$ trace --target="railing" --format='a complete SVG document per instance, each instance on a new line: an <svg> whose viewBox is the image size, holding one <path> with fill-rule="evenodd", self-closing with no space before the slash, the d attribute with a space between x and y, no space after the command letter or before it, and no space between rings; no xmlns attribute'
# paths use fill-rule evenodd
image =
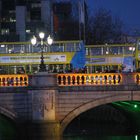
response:
<svg viewBox="0 0 140 140"><path fill-rule="evenodd" d="M134 80L136 84L140 84L140 73L135 73L134 75L134 79L136 80Z"/></svg>
<svg viewBox="0 0 140 140"><path fill-rule="evenodd" d="M57 81L57 85L60 86L71 86L94 85L114 85L131 84L135 84L139 85L140 83L140 73L131 73L127 74L117 73L99 73L93 74L75 73L68 73L64 74L58 74L56 75ZM0 75L0 87L4 87L11 86L15 87L28 86L29 80L29 76L25 74L15 74L11 75Z"/></svg>
<svg viewBox="0 0 140 140"><path fill-rule="evenodd" d="M122 83L122 74L116 73L105 73L89 74L84 74L81 73L77 74L58 74L57 77L57 82L59 86L69 86L84 85L117 85Z"/></svg>
<svg viewBox="0 0 140 140"><path fill-rule="evenodd" d="M28 75L22 74L21 75L19 74L15 75L17 74L12 74L14 75L0 75L0 87L11 86L17 87L16 86L18 87L19 86L28 86Z"/></svg>

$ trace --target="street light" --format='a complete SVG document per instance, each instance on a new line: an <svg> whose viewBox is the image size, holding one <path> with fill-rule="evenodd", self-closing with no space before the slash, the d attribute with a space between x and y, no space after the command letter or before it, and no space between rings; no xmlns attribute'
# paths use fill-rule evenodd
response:
<svg viewBox="0 0 140 140"><path fill-rule="evenodd" d="M135 52L133 51L135 51L135 47L129 47L129 51Z"/></svg>
<svg viewBox="0 0 140 140"><path fill-rule="evenodd" d="M45 33L44 32L40 32L39 35L40 41L41 39L40 43L41 51L41 55L40 59L41 59L40 63L40 67L39 72L43 72L48 71L46 69L46 65L44 63L44 58L43 51L45 44L47 47L53 43L53 40L50 36L50 34L47 38L47 42L44 41L45 35ZM34 45L37 43L37 39L34 35L33 38L31 40L31 44Z"/></svg>

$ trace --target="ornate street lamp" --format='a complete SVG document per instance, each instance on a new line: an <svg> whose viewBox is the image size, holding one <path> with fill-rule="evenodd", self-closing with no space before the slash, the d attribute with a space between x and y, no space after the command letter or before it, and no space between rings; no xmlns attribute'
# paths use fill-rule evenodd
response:
<svg viewBox="0 0 140 140"><path fill-rule="evenodd" d="M48 71L46 69L46 65L44 63L44 58L43 51L46 44L47 47L53 43L53 40L50 36L50 34L47 38L47 41L44 41L45 35L45 33L41 32L39 33L39 37L41 41L38 43L40 43L41 51L41 55L40 59L41 59L40 63L40 67L39 72L43 72ZM34 35L33 38L31 40L31 44L34 45L37 43L37 39Z"/></svg>

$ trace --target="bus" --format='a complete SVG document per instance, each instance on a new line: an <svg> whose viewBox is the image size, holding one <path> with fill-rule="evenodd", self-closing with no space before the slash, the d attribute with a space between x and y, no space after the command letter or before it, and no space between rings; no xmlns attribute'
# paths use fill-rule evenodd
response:
<svg viewBox="0 0 140 140"><path fill-rule="evenodd" d="M140 58L138 54L138 49L137 44L107 44L103 45L86 45L86 65L89 73L106 72L133 72L140 67L140 63L138 62L138 58ZM140 47L139 48L140 50Z"/></svg>
<svg viewBox="0 0 140 140"><path fill-rule="evenodd" d="M12 74L27 73L25 74L35 73L39 71L39 67L41 59L41 49L39 43L35 46L31 45L31 43L29 42L1 42L0 45L0 74ZM47 71L50 72L64 73L66 68L70 71L71 69L80 68L84 67L85 63L85 46L83 42L84 41L56 41L50 46L45 46L43 52L44 58L44 62L46 66Z"/></svg>

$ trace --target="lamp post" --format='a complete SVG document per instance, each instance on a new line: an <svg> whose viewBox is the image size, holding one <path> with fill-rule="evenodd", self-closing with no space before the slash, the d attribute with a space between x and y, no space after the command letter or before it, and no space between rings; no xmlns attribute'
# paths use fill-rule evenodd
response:
<svg viewBox="0 0 140 140"><path fill-rule="evenodd" d="M47 38L47 42L44 41L45 35L45 33L41 32L39 34L40 41L41 55L40 59L41 59L40 63L40 67L39 72L43 72L48 71L46 69L46 65L44 63L44 55L43 52L45 44L47 47L53 43L53 40L50 36L50 34ZM31 40L31 44L34 45L37 43L37 39L34 35L33 38Z"/></svg>

